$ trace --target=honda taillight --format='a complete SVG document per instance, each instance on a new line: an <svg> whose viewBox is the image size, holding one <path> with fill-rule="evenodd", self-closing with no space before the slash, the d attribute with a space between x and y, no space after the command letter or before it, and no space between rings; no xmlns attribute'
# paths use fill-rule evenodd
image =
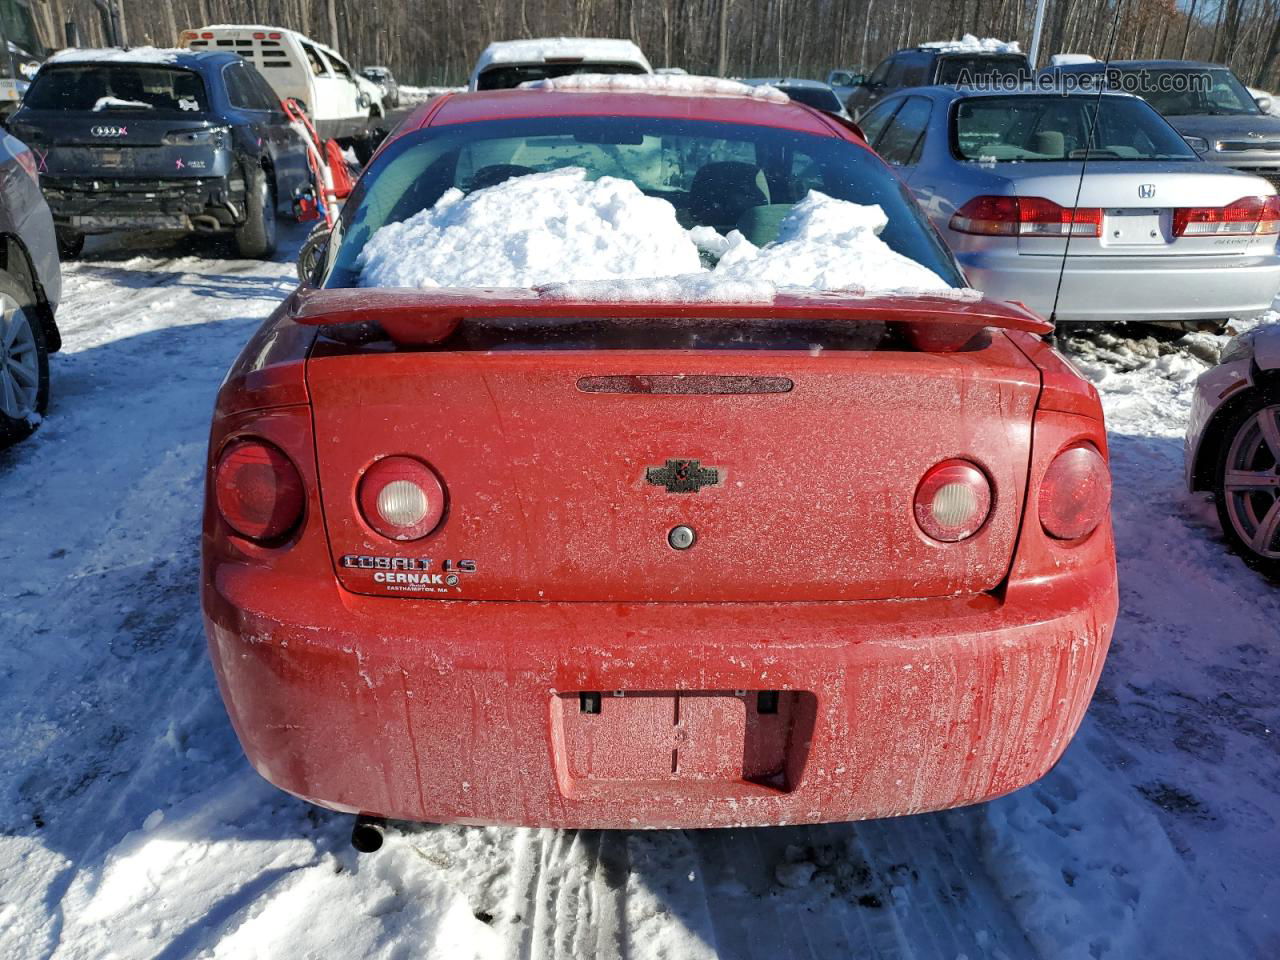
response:
<svg viewBox="0 0 1280 960"><path fill-rule="evenodd" d="M1239 236L1280 234L1280 198L1274 195L1267 197L1245 197L1223 207L1180 208L1174 209L1173 220L1174 235L1178 237L1195 236Z"/></svg>
<svg viewBox="0 0 1280 960"><path fill-rule="evenodd" d="M1053 237L1097 237L1101 235L1102 212L1100 208L1067 208L1042 197L978 196L965 203L950 220L950 228L958 232L990 236Z"/></svg>
<svg viewBox="0 0 1280 960"><path fill-rule="evenodd" d="M914 503L914 513L921 530L933 539L944 542L956 542L974 535L985 523L992 505L992 490L986 475L974 465L964 460L948 460L936 465L926 473L917 490Z"/></svg>
<svg viewBox="0 0 1280 960"><path fill-rule="evenodd" d="M272 444L255 438L233 441L222 453L215 471L215 497L218 510L224 521L239 535L256 541L268 542L280 539L294 529L301 520L305 503L303 483L298 470L285 454Z"/></svg>
<svg viewBox="0 0 1280 960"><path fill-rule="evenodd" d="M359 484L358 501L362 516L373 530L390 539L402 541L419 539L431 533L440 523L445 509L444 487L432 469L412 457L394 456L377 461L366 472Z"/></svg>
<svg viewBox="0 0 1280 960"><path fill-rule="evenodd" d="M1107 464L1097 449L1090 444L1079 444L1062 451L1052 462L1043 479L1039 494L1039 513L1042 526L1046 533L1058 540L1077 540L1090 534L1107 516L1110 504L1111 480Z"/></svg>

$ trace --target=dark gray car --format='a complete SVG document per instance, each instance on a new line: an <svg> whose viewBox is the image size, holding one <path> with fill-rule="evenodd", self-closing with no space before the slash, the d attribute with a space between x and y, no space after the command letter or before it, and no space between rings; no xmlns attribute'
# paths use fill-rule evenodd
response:
<svg viewBox="0 0 1280 960"><path fill-rule="evenodd" d="M13 137L0 132L0 236L4 258L0 273L0 449L27 437L36 427L47 406L49 391L49 354L61 348L61 337L54 318L61 295L61 276L52 216L39 188L37 159L29 148Z"/></svg>
<svg viewBox="0 0 1280 960"><path fill-rule="evenodd" d="M856 120L873 105L889 95L906 88L1008 79L1028 79L1032 73L1029 60L1015 47L991 51L957 41L953 44L932 44L900 50L881 62L865 80L853 90L846 102L847 113Z"/></svg>
<svg viewBox="0 0 1280 960"><path fill-rule="evenodd" d="M54 216L64 259L79 254L87 235L121 231L161 230L233 235L242 257L269 257L275 250L277 215L288 215L312 187L306 148L270 86L252 66L234 53L80 50L56 55L42 67L9 128L29 143L39 158L42 188Z"/></svg>
<svg viewBox="0 0 1280 960"><path fill-rule="evenodd" d="M1182 134L1205 160L1262 176L1280 190L1280 118L1267 114L1228 67L1204 62L1169 60L1113 61L1105 66L1106 87L1142 96ZM1041 73L1060 78L1104 77L1102 62L1049 68Z"/></svg>

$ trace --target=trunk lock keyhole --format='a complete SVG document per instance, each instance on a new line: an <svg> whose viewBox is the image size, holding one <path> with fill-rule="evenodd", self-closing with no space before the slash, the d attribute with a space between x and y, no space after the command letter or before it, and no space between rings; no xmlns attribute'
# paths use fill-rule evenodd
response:
<svg viewBox="0 0 1280 960"><path fill-rule="evenodd" d="M692 528L686 525L678 525L670 530L667 537L669 545L674 549L679 550L684 550L688 549L694 545L696 541L696 533Z"/></svg>

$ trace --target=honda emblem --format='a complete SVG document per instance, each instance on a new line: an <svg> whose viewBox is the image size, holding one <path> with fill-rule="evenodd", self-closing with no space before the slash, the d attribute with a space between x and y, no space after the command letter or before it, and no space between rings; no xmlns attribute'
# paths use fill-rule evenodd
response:
<svg viewBox="0 0 1280 960"><path fill-rule="evenodd" d="M1151 184L1140 184L1138 190L1138 194L1141 199L1151 199L1155 196L1156 188L1155 184Z"/></svg>

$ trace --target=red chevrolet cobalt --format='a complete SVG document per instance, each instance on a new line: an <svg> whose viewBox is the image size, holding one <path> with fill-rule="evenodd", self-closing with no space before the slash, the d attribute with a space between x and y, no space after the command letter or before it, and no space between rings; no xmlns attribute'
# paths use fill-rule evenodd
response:
<svg viewBox="0 0 1280 960"><path fill-rule="evenodd" d="M378 155L358 185L313 276L268 319L244 350L221 390L212 427L203 544L203 603L212 658L229 714L252 765L273 784L318 805L367 817L446 822L606 828L762 825L896 816L981 801L1028 785L1055 764L1079 725L1102 667L1118 608L1106 436L1097 395L1043 339L1050 326L1024 309L968 293L952 258L895 177L847 123L805 107L724 87L594 90L580 86L445 96L424 107ZM533 208L494 207L494 196L550 197L572 167L580 190L611 189L619 200L591 208L623 231L633 210L701 239L688 277L597 283L458 283L449 265L475 259L475 277L506 256L526 268L555 261L549 245L493 241L501 222L461 243L453 229L495 208L524 223ZM863 284L784 281L778 273L820 263L823 278L854 253L875 266ZM889 262L936 278L932 287L876 292ZM813 214L814 210L877 211L839 243L841 215ZM744 249L756 260L717 286L721 264L741 266ZM571 274L605 239L575 248ZM554 213L546 237L579 221ZM648 221L632 253L661 232Z"/></svg>

